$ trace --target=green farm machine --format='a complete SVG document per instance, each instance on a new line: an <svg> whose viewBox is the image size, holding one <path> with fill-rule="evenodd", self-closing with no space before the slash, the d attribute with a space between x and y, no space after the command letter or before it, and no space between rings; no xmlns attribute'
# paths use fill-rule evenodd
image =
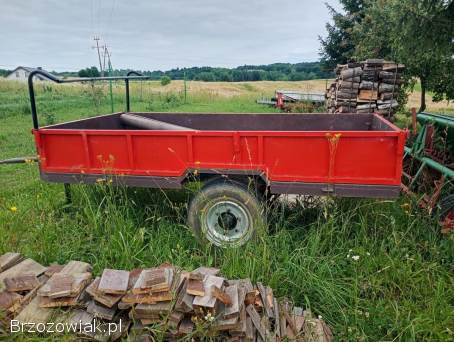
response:
<svg viewBox="0 0 454 342"><path fill-rule="evenodd" d="M442 233L447 233L454 228L454 116L422 112L417 114L413 109L412 135L408 141L410 145L405 147L404 161L403 188L405 192L412 194L423 194L419 198L419 205L428 210L431 215L436 215L439 219Z"/></svg>

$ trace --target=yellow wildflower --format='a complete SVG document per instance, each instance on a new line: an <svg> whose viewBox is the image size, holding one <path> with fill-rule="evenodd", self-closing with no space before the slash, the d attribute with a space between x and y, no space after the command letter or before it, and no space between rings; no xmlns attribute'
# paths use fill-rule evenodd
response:
<svg viewBox="0 0 454 342"><path fill-rule="evenodd" d="M17 207L15 206L13 206L8 209L12 212L13 212L13 213L17 211Z"/></svg>

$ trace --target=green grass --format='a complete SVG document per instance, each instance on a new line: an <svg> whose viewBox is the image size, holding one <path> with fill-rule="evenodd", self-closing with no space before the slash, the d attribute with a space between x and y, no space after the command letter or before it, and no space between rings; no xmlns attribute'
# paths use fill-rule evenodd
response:
<svg viewBox="0 0 454 342"><path fill-rule="evenodd" d="M225 276L234 278L249 277L272 286L277 296L286 297L320 315L332 326L336 338L341 341L454 341L454 237L441 237L436 222L404 195L396 201L349 199L333 199L310 205L306 202L282 203L269 212L268 232L259 234L258 241L240 249L224 250L205 248L198 245L185 225L186 204L191 190L165 192L158 190L114 188L107 185L73 186L74 201L72 206L64 206L63 186L41 182L36 164L0 166L0 253L15 250L44 264L55 262L64 263L72 259L91 262L97 275L104 267L127 268L156 265L167 261L189 269L203 265L220 267ZM133 110L264 112L272 109L254 104L254 94L227 99L205 94L191 94L186 104L178 94L134 95ZM16 89L2 89L0 83L0 159L34 153L34 147L30 130L31 122L29 114L11 111L5 116L4 105L20 105L25 95ZM58 93L40 91L40 110L59 121L63 121L110 111L106 97L97 105L94 98L84 98L91 90L62 88ZM119 90L115 97L116 110L121 110L122 99ZM53 97L60 100L53 104L46 102ZM360 256L356 262L351 256Z"/></svg>

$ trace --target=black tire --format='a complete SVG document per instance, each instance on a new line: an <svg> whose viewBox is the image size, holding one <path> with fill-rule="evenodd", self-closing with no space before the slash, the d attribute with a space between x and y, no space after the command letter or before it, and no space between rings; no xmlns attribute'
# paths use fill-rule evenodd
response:
<svg viewBox="0 0 454 342"><path fill-rule="evenodd" d="M209 244L221 247L238 247L244 245L246 242L255 237L257 227L263 227L264 221L262 214L261 202L250 192L244 184L229 180L223 179L218 181L210 181L190 200L188 211L188 225L192 230L197 239L204 244Z"/></svg>

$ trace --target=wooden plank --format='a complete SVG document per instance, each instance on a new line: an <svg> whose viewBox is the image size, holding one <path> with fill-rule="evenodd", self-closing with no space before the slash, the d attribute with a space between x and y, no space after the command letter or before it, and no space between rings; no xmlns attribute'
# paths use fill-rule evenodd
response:
<svg viewBox="0 0 454 342"><path fill-rule="evenodd" d="M227 287L226 287L225 291L227 295L231 298L231 305L225 307L224 316L226 318L235 316L239 314L241 307L239 300L239 292L238 285L232 285Z"/></svg>
<svg viewBox="0 0 454 342"><path fill-rule="evenodd" d="M369 90L363 89L359 91L358 98L362 100L377 100L378 96L378 94L377 90Z"/></svg>
<svg viewBox="0 0 454 342"><path fill-rule="evenodd" d="M289 303L286 301L284 301L280 307L280 322L279 327L280 325L281 338L283 338L286 336L287 332L287 322L284 313L286 311L288 311L289 307Z"/></svg>
<svg viewBox="0 0 454 342"><path fill-rule="evenodd" d="M254 327L251 318L248 316L246 319L246 340L252 342L254 341L255 342L255 336Z"/></svg>
<svg viewBox="0 0 454 342"><path fill-rule="evenodd" d="M195 273L199 273L203 275L210 275L215 276L220 273L220 269L212 267L207 267L201 266L191 272Z"/></svg>
<svg viewBox="0 0 454 342"><path fill-rule="evenodd" d="M45 272L45 275L49 277L51 277L53 274L61 272L64 269L65 265L54 264L50 264L52 265L48 266Z"/></svg>
<svg viewBox="0 0 454 342"><path fill-rule="evenodd" d="M161 302L153 304L138 304L135 308L136 313L141 314L153 314L158 315L163 314L167 314L171 311L172 307L172 303L169 301L165 302Z"/></svg>
<svg viewBox="0 0 454 342"><path fill-rule="evenodd" d="M86 292L91 296L98 302L102 304L107 307L111 308L112 307L120 301L122 297L122 295L118 295L104 294L99 291L98 290L98 286L100 281L100 277L98 277L86 288Z"/></svg>
<svg viewBox="0 0 454 342"><path fill-rule="evenodd" d="M212 289L212 295L226 306L231 306L232 304L232 298L226 292L215 286L213 286Z"/></svg>
<svg viewBox="0 0 454 342"><path fill-rule="evenodd" d="M91 314L83 310L78 309L74 311L70 317L68 318L67 323L78 328L76 330L78 335L82 338L88 338L92 340L103 342L107 342L110 338L107 333L103 333L96 331L92 331L92 329L84 329L84 327L91 325L95 317ZM103 331L107 326L101 324L102 325L98 327Z"/></svg>
<svg viewBox="0 0 454 342"><path fill-rule="evenodd" d="M86 311L96 317L107 320L111 321L114 317L116 312L116 307L114 307L110 308L96 303L96 301L92 300L89 304Z"/></svg>
<svg viewBox="0 0 454 342"><path fill-rule="evenodd" d="M281 330L280 326L281 320L279 308L279 304L276 297L275 296L273 300L273 304L275 323L275 331L277 335L277 337L284 337L282 336L281 335Z"/></svg>
<svg viewBox="0 0 454 342"><path fill-rule="evenodd" d="M132 294L144 294L152 292L159 292L170 291L173 283L174 277L174 272L173 268L167 267L168 268L160 267L159 268L147 269L143 270L140 274L132 290Z"/></svg>
<svg viewBox="0 0 454 342"><path fill-rule="evenodd" d="M159 302L165 301L169 301L173 300L173 296L171 292L166 291L166 292L161 293L145 294L134 295L136 294L129 293L123 296L121 300L123 303L148 304L153 304Z"/></svg>
<svg viewBox="0 0 454 342"><path fill-rule="evenodd" d="M218 277L217 276L207 275L204 280L204 285L205 295L203 296L195 296L193 303L193 305L206 307L209 308L214 308L216 302L216 298L212 296L211 291L212 286L215 286L220 288L222 287L225 280L224 278Z"/></svg>
<svg viewBox="0 0 454 342"><path fill-rule="evenodd" d="M247 327L246 322L247 316L246 307L242 304L239 315L239 320L237 326L237 327L231 329L230 333L233 334L237 334L241 336L245 336L246 335ZM244 289L240 288L238 292L243 291L244 293Z"/></svg>
<svg viewBox="0 0 454 342"><path fill-rule="evenodd" d="M0 311L3 310L8 310L13 306L21 302L22 296L16 293L12 292L2 291L4 292L0 292Z"/></svg>
<svg viewBox="0 0 454 342"><path fill-rule="evenodd" d="M36 324L41 323L45 323L49 322L55 311L52 309L44 308L40 307L39 303L41 298L37 296L32 299L30 303L26 306L24 308L15 319L22 323L34 323Z"/></svg>
<svg viewBox="0 0 454 342"><path fill-rule="evenodd" d="M30 291L40 285L40 283L38 279L35 275L19 275L21 276L17 276L4 279L4 283L7 291L12 292Z"/></svg>
<svg viewBox="0 0 454 342"><path fill-rule="evenodd" d="M38 276L44 273L47 267L45 267L35 261L31 259L27 259L1 273L0 276L0 285L4 286L3 285L5 278L11 278L17 276L28 274Z"/></svg>
<svg viewBox="0 0 454 342"><path fill-rule="evenodd" d="M268 295L270 291L270 289L265 287L261 282L257 282L257 286L258 290L259 290L263 305L264 306L266 315L270 318L274 318L274 313L270 305ZM272 297L272 292L271 295Z"/></svg>
<svg viewBox="0 0 454 342"><path fill-rule="evenodd" d="M9 252L0 256L0 272L3 272L10 268L14 266L23 260L23 258L20 253L17 253Z"/></svg>
<svg viewBox="0 0 454 342"><path fill-rule="evenodd" d="M67 263L59 273L64 274L71 274L80 273L91 272L92 268L90 264L84 262L78 261L74 261L74 260Z"/></svg>
<svg viewBox="0 0 454 342"><path fill-rule="evenodd" d="M38 291L38 295L53 298L71 297L79 295L84 288L88 285L91 280L91 273L87 272L82 273L66 274L59 273L55 273L42 288Z"/></svg>
<svg viewBox="0 0 454 342"><path fill-rule="evenodd" d="M258 333L262 339L262 340L267 341L267 337L271 336L270 332L262 325L260 317L253 305L249 305L245 308L248 314L251 319L253 324L257 330Z"/></svg>
<svg viewBox="0 0 454 342"><path fill-rule="evenodd" d="M39 303L40 307L44 308L48 308L65 307L75 306L79 304L79 301L80 295L72 297L67 297L53 298L42 296L37 296L38 299L39 297Z"/></svg>
<svg viewBox="0 0 454 342"><path fill-rule="evenodd" d="M71 295L72 285L74 281L73 275L69 274L61 274L57 273L52 276L44 286L38 291L38 295L47 297L53 295L55 298L69 296Z"/></svg>
<svg viewBox="0 0 454 342"><path fill-rule="evenodd" d="M214 328L218 331L224 331L231 330L237 328L239 320L239 318L237 315L236 317L226 318L218 318L214 325Z"/></svg>
<svg viewBox="0 0 454 342"><path fill-rule="evenodd" d="M184 318L180 324L178 328L178 334L185 335L191 334L193 332L194 328L194 324L191 320L190 318Z"/></svg>
<svg viewBox="0 0 454 342"><path fill-rule="evenodd" d="M164 268L157 268L159 269L147 270L141 273L146 275L146 276L144 280L144 287L147 288L154 286L166 284L167 278L166 273L166 269Z"/></svg>
<svg viewBox="0 0 454 342"><path fill-rule="evenodd" d="M204 280L194 279L190 279L192 278L188 279L188 282L186 290L187 294L195 296L204 296L205 294L205 287L203 281Z"/></svg>
<svg viewBox="0 0 454 342"><path fill-rule="evenodd" d="M122 270L104 269L100 282L98 286L98 291L99 291L105 294L125 294L128 288L129 278L129 272Z"/></svg>
<svg viewBox="0 0 454 342"><path fill-rule="evenodd" d="M185 278L184 277L183 283L181 289L178 294L175 305L175 309L184 312L190 312L194 309L192 304L194 299L193 295L188 294L186 290L189 279Z"/></svg>

